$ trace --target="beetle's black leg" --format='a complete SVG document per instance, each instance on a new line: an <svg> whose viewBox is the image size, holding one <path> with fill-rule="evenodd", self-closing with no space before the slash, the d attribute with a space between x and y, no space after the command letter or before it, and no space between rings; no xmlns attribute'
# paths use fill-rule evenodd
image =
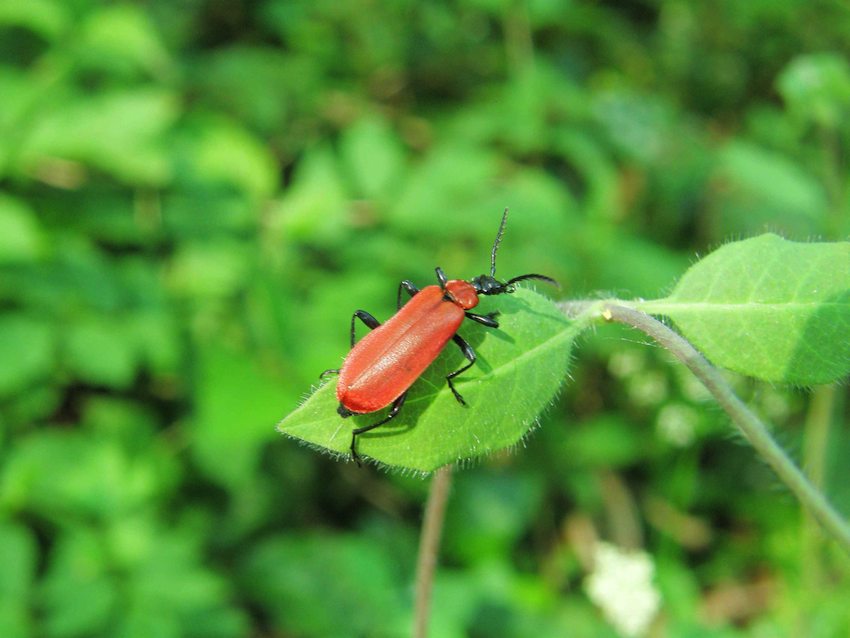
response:
<svg viewBox="0 0 850 638"><path fill-rule="evenodd" d="M405 401L407 394L407 390L392 402L390 411L385 418L375 423L369 425L356 428L352 431L352 436L350 448L352 458L359 466L361 465L359 457L356 451L356 437L359 435L385 424L394 418L400 411Z"/></svg>
<svg viewBox="0 0 850 638"><path fill-rule="evenodd" d="M351 347L353 348L355 344L355 318L358 318L371 329L375 329L381 325L377 319L369 313L363 310L357 310L352 316L350 334Z"/></svg>
<svg viewBox="0 0 850 638"><path fill-rule="evenodd" d="M457 370L447 375L446 379L450 389L458 402L465 406L467 405L466 402L454 386L453 379L471 367L475 362L477 358L475 353L470 344L457 334L455 334L452 339L460 348L464 356L470 363Z"/></svg>
<svg viewBox="0 0 850 638"><path fill-rule="evenodd" d="M328 369L319 374L319 378L322 379L326 376L330 375L339 374L340 370L341 369Z"/></svg>
<svg viewBox="0 0 850 638"><path fill-rule="evenodd" d="M402 297L402 290L406 291L410 297L414 296L418 293L420 289L414 284L409 280L404 280L399 283L397 298L397 309L401 309L402 305L401 301Z"/></svg>
<svg viewBox="0 0 850 638"><path fill-rule="evenodd" d="M441 288L445 289L447 282L447 277L444 272L440 267L436 267L435 272Z"/></svg>
<svg viewBox="0 0 850 638"><path fill-rule="evenodd" d="M481 324L491 328L498 328L499 324L496 318L500 312L496 311L483 315L478 314L466 311L465 314L466 317Z"/></svg>

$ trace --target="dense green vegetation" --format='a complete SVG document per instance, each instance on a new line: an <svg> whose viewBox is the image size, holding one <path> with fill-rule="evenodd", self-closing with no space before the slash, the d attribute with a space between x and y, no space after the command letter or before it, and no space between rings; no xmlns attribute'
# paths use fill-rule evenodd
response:
<svg viewBox="0 0 850 638"><path fill-rule="evenodd" d="M455 2L284 0L108 3L91 0L0 1L0 637L76 637L405 636L410 631L412 576L426 480L337 461L278 435L274 427L347 352L349 314L360 307L383 319L393 311L398 280L432 283L434 265L464 279L484 272L501 210L513 211L498 266L503 274L546 272L562 282L562 298L664 296L691 262L728 240L772 231L793 239L845 240L850 234L850 10L842 0L713 3L459 0ZM587 576L597 539L648 553L661 605L649 636L846 636L850 630L850 560L828 541L683 369L628 330L606 327L583 337L563 391L521 448L484 459L456 474L434 595L433 636L616 636L590 597ZM729 378L845 516L850 516L850 439L846 386L790 387Z"/></svg>

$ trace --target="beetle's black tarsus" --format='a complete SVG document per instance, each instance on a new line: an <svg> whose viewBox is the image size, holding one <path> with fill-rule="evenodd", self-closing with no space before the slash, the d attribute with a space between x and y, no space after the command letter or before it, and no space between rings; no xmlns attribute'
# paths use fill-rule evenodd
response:
<svg viewBox="0 0 850 638"><path fill-rule="evenodd" d="M402 280L399 285L397 295L397 310L402 308L402 304L401 302L402 298L402 290L406 291L410 297L414 296L421 290L409 280Z"/></svg>
<svg viewBox="0 0 850 638"><path fill-rule="evenodd" d="M359 456L356 451L356 438L357 436L383 425L392 420L399 412L403 405L407 395L407 390L397 398L393 402L390 410L387 416L383 419L375 423L369 425L356 428L352 431L352 435L350 447L351 455L352 459L357 463L358 467L362 466ZM345 409L350 416L351 412ZM339 410L344 409L341 405Z"/></svg>
<svg viewBox="0 0 850 638"><path fill-rule="evenodd" d="M341 369L328 369L319 374L319 378L322 379L326 376L331 375L339 374L340 370Z"/></svg>
<svg viewBox="0 0 850 638"><path fill-rule="evenodd" d="M498 328L499 324L496 318L500 313L497 311L491 312L483 315L466 311L465 316L469 319L475 321L487 327L494 328Z"/></svg>
<svg viewBox="0 0 850 638"><path fill-rule="evenodd" d="M359 318L368 327L373 330L381 325L379 321L376 318L366 311L362 310L357 310L352 316L351 322L350 337L351 347L353 348L355 344L355 318Z"/></svg>
<svg viewBox="0 0 850 638"><path fill-rule="evenodd" d="M453 379L470 368L477 360L476 354L470 344L456 333L451 339L457 344L464 356L469 362L468 364L446 376L446 380L456 400L461 404L465 406L467 405L466 401L454 386Z"/></svg>

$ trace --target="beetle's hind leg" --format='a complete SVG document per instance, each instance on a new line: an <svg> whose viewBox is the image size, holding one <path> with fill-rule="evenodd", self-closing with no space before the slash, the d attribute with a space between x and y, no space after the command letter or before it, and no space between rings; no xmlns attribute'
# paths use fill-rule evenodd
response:
<svg viewBox="0 0 850 638"><path fill-rule="evenodd" d="M409 280L402 280L399 285L397 295L397 309L401 309L402 305L401 301L402 299L402 290L406 291L410 297L414 296L421 290Z"/></svg>
<svg viewBox="0 0 850 638"><path fill-rule="evenodd" d="M458 346L465 357L469 362L468 364L446 376L446 380L454 396L459 403L466 407L467 403L454 386L453 379L470 368L477 360L476 354L470 344L457 334L451 338Z"/></svg>
<svg viewBox="0 0 850 638"><path fill-rule="evenodd" d="M352 349L355 344L355 319L358 318L371 329L374 329L381 325L379 321L376 318L366 311L362 310L357 310L352 316L350 327L350 342ZM320 373L319 378L323 379L327 376L332 375L336 375L340 373L341 369L337 368L338 369L327 369Z"/></svg>
<svg viewBox="0 0 850 638"><path fill-rule="evenodd" d="M352 316L350 330L350 342L352 349L355 344L355 319L359 318L371 330L373 330L381 325L379 321L371 314L364 310L357 310Z"/></svg>
<svg viewBox="0 0 850 638"><path fill-rule="evenodd" d="M353 349L355 342L355 319L358 318L372 330L381 325L379 321L372 315L366 311L362 310L357 310L352 316L350 327L350 344ZM341 370L339 367L335 369L327 369L320 373L319 378L323 380L326 376L339 374Z"/></svg>
<svg viewBox="0 0 850 638"><path fill-rule="evenodd" d="M360 466L361 465L360 458L356 451L356 439L358 435L365 433L387 423L397 416L403 405L407 395L407 390L392 402L390 411L385 418L375 423L369 425L356 428L352 431L352 435L350 447L351 455L352 459ZM352 415L350 411L340 406L339 413L343 417ZM343 408L348 414L342 413Z"/></svg>

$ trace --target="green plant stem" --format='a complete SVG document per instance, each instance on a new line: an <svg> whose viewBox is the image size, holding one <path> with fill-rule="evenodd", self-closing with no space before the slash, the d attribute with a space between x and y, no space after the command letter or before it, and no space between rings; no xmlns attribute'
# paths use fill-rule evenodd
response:
<svg viewBox="0 0 850 638"><path fill-rule="evenodd" d="M684 338L660 321L644 313L617 303L605 302L568 302L559 304L566 314L574 316L588 312L597 314L605 320L621 323L642 331L668 350L690 369L693 374L701 381L760 456L768 463L805 508L810 512L828 534L850 554L850 526L829 503L821 492L812 484L773 438L765 424L737 397L719 371L715 368Z"/></svg>
<svg viewBox="0 0 850 638"><path fill-rule="evenodd" d="M416 581L413 638L427 638L431 595L446 506L452 478L452 465L446 465L436 471L432 480L426 505L418 554Z"/></svg>
<svg viewBox="0 0 850 638"><path fill-rule="evenodd" d="M812 484L822 491L825 480L827 456L835 403L836 392L835 385L817 387L811 394L808 412L804 427L803 452L803 467ZM822 537L811 516L805 516L802 528L803 548L801 565L807 587L814 591L818 591L824 578L823 570Z"/></svg>

